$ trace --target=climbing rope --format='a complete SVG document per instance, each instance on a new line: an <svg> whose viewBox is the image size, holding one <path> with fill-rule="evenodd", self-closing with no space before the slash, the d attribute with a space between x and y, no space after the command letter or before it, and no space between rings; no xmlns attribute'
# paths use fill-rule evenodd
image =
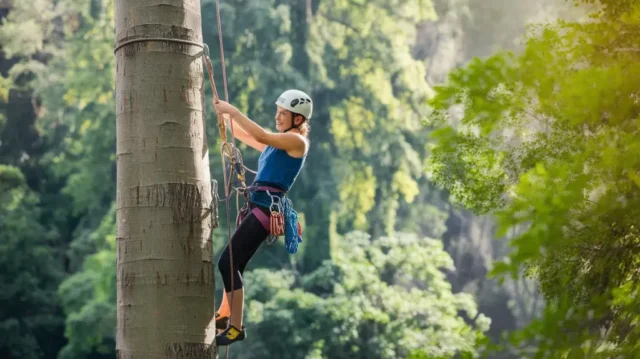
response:
<svg viewBox="0 0 640 359"><path fill-rule="evenodd" d="M219 132L222 142L220 149L223 171L223 178L225 186L225 203L227 219L228 239L228 244L230 260L230 273L233 273L233 258L231 238L231 220L230 207L229 203L231 192L233 173L236 173L237 179L240 183L240 188L235 188L237 194L236 199L236 206L239 206L239 200L238 196L241 190L248 201L245 179L245 171L246 167L243 164L242 155L235 145L235 139L233 122L233 118L229 115L229 123L231 127L231 143L227 138L227 131L224 116L218 115L218 124ZM225 101L229 101L224 50L222 35L222 30L219 0L216 0L216 13L218 28L219 42L222 70ZM219 96L215 85L213 69L209 55L209 48L205 43L204 48L204 58L207 69L215 103L219 103ZM232 307L234 291L234 276L231 274L231 292L229 297L227 298L229 307L229 321L231 321L232 315ZM226 158L229 158L230 166L229 177L227 175ZM228 359L229 351L229 345L226 348L226 358Z"/></svg>

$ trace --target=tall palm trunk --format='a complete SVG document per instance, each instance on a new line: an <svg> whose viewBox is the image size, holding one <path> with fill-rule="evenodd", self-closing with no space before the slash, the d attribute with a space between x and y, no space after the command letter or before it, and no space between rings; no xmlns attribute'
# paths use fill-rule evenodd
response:
<svg viewBox="0 0 640 359"><path fill-rule="evenodd" d="M201 98L203 81L201 17L199 0L115 0L116 50L117 207L117 358L211 358L215 357L214 336L214 281L211 233L213 226L209 211L212 199L208 156ZM135 39L150 39L134 43Z"/></svg>

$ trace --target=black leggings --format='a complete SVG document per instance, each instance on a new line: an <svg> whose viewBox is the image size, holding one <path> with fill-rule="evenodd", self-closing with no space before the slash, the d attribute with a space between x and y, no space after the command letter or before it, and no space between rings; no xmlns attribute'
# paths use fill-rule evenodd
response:
<svg viewBox="0 0 640 359"><path fill-rule="evenodd" d="M221 274L226 292L231 292L232 288L231 281L231 277L233 274L233 290L237 290L243 288L242 276L247 265L250 260L262 243L267 238L269 233L251 211L247 214L232 236L231 240L233 260L233 268L231 268L231 255L229 249L229 244L226 245L218 261L218 268ZM269 215L269 210L259 207L265 214Z"/></svg>

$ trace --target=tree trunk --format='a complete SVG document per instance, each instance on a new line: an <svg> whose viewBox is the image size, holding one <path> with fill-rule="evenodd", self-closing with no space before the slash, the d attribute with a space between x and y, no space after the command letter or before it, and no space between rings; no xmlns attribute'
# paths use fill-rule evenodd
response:
<svg viewBox="0 0 640 359"><path fill-rule="evenodd" d="M202 101L203 79L200 0L115 0L116 47L117 217L117 320L116 350L118 359L143 358L211 358L216 357L214 315L214 280L211 232L214 228L210 215L212 196Z"/></svg>

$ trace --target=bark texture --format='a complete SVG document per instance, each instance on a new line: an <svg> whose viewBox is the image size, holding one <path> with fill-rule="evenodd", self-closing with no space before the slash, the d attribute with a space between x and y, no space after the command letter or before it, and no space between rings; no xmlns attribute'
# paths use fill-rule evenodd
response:
<svg viewBox="0 0 640 359"><path fill-rule="evenodd" d="M200 0L116 0L116 101L117 153L117 359L147 358L214 358L217 354L214 345L214 280L211 232L213 228L210 213L212 198L208 154L202 108L203 79L202 48L196 45L202 42ZM157 39L185 40L196 44L163 41ZM141 39L155 40L132 42Z"/></svg>

